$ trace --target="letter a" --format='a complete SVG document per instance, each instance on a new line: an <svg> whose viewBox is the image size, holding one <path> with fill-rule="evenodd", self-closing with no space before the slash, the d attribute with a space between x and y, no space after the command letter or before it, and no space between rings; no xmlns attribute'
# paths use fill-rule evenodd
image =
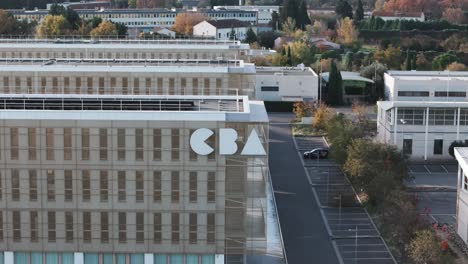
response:
<svg viewBox="0 0 468 264"><path fill-rule="evenodd" d="M261 156L266 155L265 149L261 143L257 133L255 129L252 129L252 131L241 153L241 155L259 155Z"/></svg>

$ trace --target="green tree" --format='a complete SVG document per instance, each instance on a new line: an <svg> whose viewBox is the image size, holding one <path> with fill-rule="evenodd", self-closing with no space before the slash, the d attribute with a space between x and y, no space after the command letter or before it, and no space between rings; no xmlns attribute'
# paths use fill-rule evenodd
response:
<svg viewBox="0 0 468 264"><path fill-rule="evenodd" d="M67 21L64 17L60 15L56 16L52 15L46 15L36 29L36 36L40 38L57 37L55 36L65 35L69 26Z"/></svg>
<svg viewBox="0 0 468 264"><path fill-rule="evenodd" d="M329 79L327 85L327 100L328 104L335 106L344 104L343 103L343 94L342 79L341 74L334 60L330 65L329 75Z"/></svg>
<svg viewBox="0 0 468 264"><path fill-rule="evenodd" d="M454 148L459 147L468 147L468 144L464 144L466 143L462 141L453 141L450 145L448 149L449 155L453 157L455 157L454 150Z"/></svg>
<svg viewBox="0 0 468 264"><path fill-rule="evenodd" d="M17 21L13 16L12 14L4 10L0 10L0 34L3 35L18 34L16 33L17 29Z"/></svg>
<svg viewBox="0 0 468 264"><path fill-rule="evenodd" d="M59 4L56 3L52 4L50 9L48 13L50 15L54 16L58 16L60 15L65 16L66 11L64 7L61 5L57 5Z"/></svg>
<svg viewBox="0 0 468 264"><path fill-rule="evenodd" d="M101 24L103 20L101 19L103 18L97 17L93 17L93 18L87 21L87 22L93 29L99 26L99 24Z"/></svg>
<svg viewBox="0 0 468 264"><path fill-rule="evenodd" d="M429 230L423 230L416 232L415 239L412 239L407 249L408 254L415 264L436 264L441 263L441 259L442 253L440 245L439 247L439 242L433 231Z"/></svg>
<svg viewBox="0 0 468 264"><path fill-rule="evenodd" d="M117 31L118 36L122 38L126 36L127 35L127 31L128 29L126 25L122 23L114 23L115 26Z"/></svg>
<svg viewBox="0 0 468 264"><path fill-rule="evenodd" d="M128 8L136 8L136 0L128 0Z"/></svg>
<svg viewBox="0 0 468 264"><path fill-rule="evenodd" d="M288 46L287 53L287 64L288 66L292 66L292 61L291 48L292 47Z"/></svg>
<svg viewBox="0 0 468 264"><path fill-rule="evenodd" d="M359 138L363 136L363 132L362 127L348 119L346 117L344 114L340 113L332 116L326 123L326 130L328 137L330 144L331 142L330 151L331 157L336 160L337 163L341 165L344 164L347 159L347 152L348 146L354 138Z"/></svg>
<svg viewBox="0 0 468 264"><path fill-rule="evenodd" d="M295 0L284 0L282 8L280 10L281 17L281 21L284 23L287 19L289 17L295 20L297 19L298 9L299 3Z"/></svg>
<svg viewBox="0 0 468 264"><path fill-rule="evenodd" d="M65 17L72 29L76 30L79 27L81 20L77 12L71 8L69 7L66 8L64 15Z"/></svg>
<svg viewBox="0 0 468 264"><path fill-rule="evenodd" d="M411 54L408 48L406 51L405 67L405 70L410 71L412 68L411 58Z"/></svg>
<svg viewBox="0 0 468 264"><path fill-rule="evenodd" d="M338 0L338 3L336 4L335 11L339 16L343 18L348 17L351 19L353 18L353 10L350 4L345 0Z"/></svg>
<svg viewBox="0 0 468 264"><path fill-rule="evenodd" d="M301 1L301 2L297 11L297 16L295 19L297 28L299 28L303 30L305 30L306 25L310 25L311 23L307 10L307 6L305 0Z"/></svg>
<svg viewBox="0 0 468 264"><path fill-rule="evenodd" d="M229 39L232 40L236 40L236 33L234 29L235 28L231 28L230 34L229 35Z"/></svg>
<svg viewBox="0 0 468 264"><path fill-rule="evenodd" d="M450 64L454 62L458 62L459 61L458 57L454 55L449 53L444 53L446 54L442 54L434 58L432 62L432 68L435 70L444 70Z"/></svg>
<svg viewBox="0 0 468 264"><path fill-rule="evenodd" d="M275 11L273 11L271 17L272 15L272 20L270 22L270 26L271 24L272 31L280 30L281 28L281 23L279 14Z"/></svg>
<svg viewBox="0 0 468 264"><path fill-rule="evenodd" d="M355 21L358 22L362 21L364 18L364 9L363 7L362 0L358 0L358 5L355 12Z"/></svg>
<svg viewBox="0 0 468 264"><path fill-rule="evenodd" d="M257 37L255 33L251 27L249 27L246 33L246 35L245 42L250 44L256 42L257 42Z"/></svg>

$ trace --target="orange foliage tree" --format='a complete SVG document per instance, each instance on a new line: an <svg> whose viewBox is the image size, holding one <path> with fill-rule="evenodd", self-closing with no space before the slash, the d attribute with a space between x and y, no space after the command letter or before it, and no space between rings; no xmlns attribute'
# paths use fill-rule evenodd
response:
<svg viewBox="0 0 468 264"><path fill-rule="evenodd" d="M176 17L174 23L171 29L180 34L187 35L192 35L193 33L193 26L205 20L209 20L209 18L204 15L200 13L191 13L186 12L182 13L179 13Z"/></svg>

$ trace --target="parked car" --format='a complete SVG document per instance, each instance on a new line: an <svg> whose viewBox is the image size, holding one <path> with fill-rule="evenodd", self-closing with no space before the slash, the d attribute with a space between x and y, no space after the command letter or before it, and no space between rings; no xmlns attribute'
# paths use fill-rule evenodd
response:
<svg viewBox="0 0 468 264"><path fill-rule="evenodd" d="M314 150L304 152L303 155L304 159L324 159L328 157L329 151L328 149L324 148L315 148L317 149L312 149Z"/></svg>

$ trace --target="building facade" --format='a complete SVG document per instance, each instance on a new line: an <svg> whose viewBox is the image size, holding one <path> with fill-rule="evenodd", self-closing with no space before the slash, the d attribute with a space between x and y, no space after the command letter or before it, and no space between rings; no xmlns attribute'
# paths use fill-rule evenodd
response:
<svg viewBox="0 0 468 264"><path fill-rule="evenodd" d="M219 40L228 40L232 39L241 40L245 40L247 31L251 25L248 23L233 19L229 19L216 21L218 20L203 21L194 26L193 27L193 35L198 37L211 38ZM234 33L234 36L231 35Z"/></svg>
<svg viewBox="0 0 468 264"><path fill-rule="evenodd" d="M458 163L457 186L457 192L456 215L456 230L459 236L464 242L468 244L468 186L468 148L455 148L454 153Z"/></svg>
<svg viewBox="0 0 468 264"><path fill-rule="evenodd" d="M196 40L178 40L108 40L102 39L94 41L75 39L75 40L35 39L0 39L0 58L36 58L55 59L59 58L76 59L80 58L93 59L137 59L141 60L152 59L209 59L213 60L222 59L238 59L244 57L248 52L250 48L248 44L243 44L238 41Z"/></svg>
<svg viewBox="0 0 468 264"><path fill-rule="evenodd" d="M2 95L0 136L3 143L0 154L1 161L0 233L1 261L10 264L38 264L42 263L81 264L117 263L122 264L182 264L245 263L245 255L262 253L266 247L266 184L268 180L268 118L262 102L249 101L247 97L147 96L100 96ZM198 143L210 151L202 153L196 145L196 134L199 129L212 131Z"/></svg>

